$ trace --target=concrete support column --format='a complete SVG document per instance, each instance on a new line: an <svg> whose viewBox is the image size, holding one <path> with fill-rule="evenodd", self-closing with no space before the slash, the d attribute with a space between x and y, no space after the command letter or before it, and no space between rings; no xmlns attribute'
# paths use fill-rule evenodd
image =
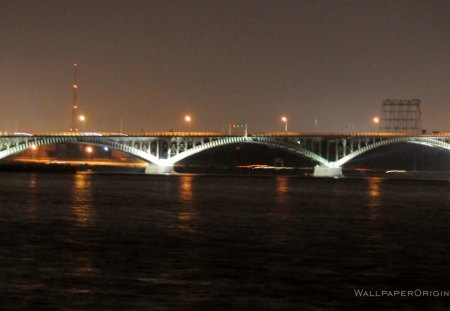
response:
<svg viewBox="0 0 450 311"><path fill-rule="evenodd" d="M173 166L174 165L169 165L161 166L154 164L150 164L146 167L145 172L145 174L156 175L167 175L174 174L175 172Z"/></svg>
<svg viewBox="0 0 450 311"><path fill-rule="evenodd" d="M336 178L343 177L342 168L340 167L334 167L322 165L316 165L314 169L313 177L319 177Z"/></svg>
<svg viewBox="0 0 450 311"><path fill-rule="evenodd" d="M330 159L329 158L330 149L329 151L330 148L329 147L329 141L327 138L326 143L326 158L329 162Z"/></svg>
<svg viewBox="0 0 450 311"><path fill-rule="evenodd" d="M160 153L159 148L160 150L159 144L159 140L156 140L156 156L159 160L160 158Z"/></svg>
<svg viewBox="0 0 450 311"><path fill-rule="evenodd" d="M168 139L167 141L168 147L167 156L168 160L171 156L172 144L172 143L170 139Z"/></svg>
<svg viewBox="0 0 450 311"><path fill-rule="evenodd" d="M338 161L339 157L339 140L337 139L335 139L335 161Z"/></svg>
<svg viewBox="0 0 450 311"><path fill-rule="evenodd" d="M318 146L318 154L323 157L322 152L322 139L319 139Z"/></svg>

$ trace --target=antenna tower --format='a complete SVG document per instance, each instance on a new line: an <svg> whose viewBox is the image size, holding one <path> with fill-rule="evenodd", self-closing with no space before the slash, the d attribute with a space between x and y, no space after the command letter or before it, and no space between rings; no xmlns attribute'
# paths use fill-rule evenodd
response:
<svg viewBox="0 0 450 311"><path fill-rule="evenodd" d="M72 111L71 124L70 131L73 132L78 132L78 116L77 109L78 111L77 94L78 85L77 82L77 73L78 69L77 64L73 64L73 74L74 74L73 78L74 78L72 87L73 89L73 94Z"/></svg>

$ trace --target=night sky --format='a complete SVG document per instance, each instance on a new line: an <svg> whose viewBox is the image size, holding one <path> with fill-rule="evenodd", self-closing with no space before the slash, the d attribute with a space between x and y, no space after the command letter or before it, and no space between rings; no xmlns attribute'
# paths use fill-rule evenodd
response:
<svg viewBox="0 0 450 311"><path fill-rule="evenodd" d="M344 124L355 123L355 131L376 131L372 118L379 115L382 101L387 98L420 98L422 102L422 125L429 130L450 131L450 0L346 1L263 1L190 1L112 1L43 1L0 0L0 131L21 131L28 132L67 131L70 125L72 94L72 63L79 64L79 108L88 118L86 129L93 131L118 131L123 117L125 132L143 131L189 130L183 119L185 113L193 117L192 129L196 131L221 131L230 122L247 122L251 131L283 131L281 116L287 115L290 131L345 131Z"/></svg>

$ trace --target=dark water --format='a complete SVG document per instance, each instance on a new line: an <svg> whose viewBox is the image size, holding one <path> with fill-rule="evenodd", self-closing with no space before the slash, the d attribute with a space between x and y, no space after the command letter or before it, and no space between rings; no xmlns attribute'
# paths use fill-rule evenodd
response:
<svg viewBox="0 0 450 311"><path fill-rule="evenodd" d="M450 297L355 297L354 289L377 290L450 290L450 182L445 180L426 181L379 179L309 179L290 176L155 176L133 175L0 173L0 281L1 309L92 310L294 310L373 309L416 310L449 309Z"/></svg>

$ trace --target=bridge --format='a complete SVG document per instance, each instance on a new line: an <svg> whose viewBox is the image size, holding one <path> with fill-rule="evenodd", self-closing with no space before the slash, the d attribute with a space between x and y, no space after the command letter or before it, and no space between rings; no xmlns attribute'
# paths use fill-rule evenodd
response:
<svg viewBox="0 0 450 311"><path fill-rule="evenodd" d="M228 135L223 133L205 132L162 132L140 133L102 133L63 132L59 133L45 133L29 134L25 133L5 134L0 135L0 160L34 147L57 144L86 144L102 146L121 151L141 159L149 163L146 172L152 174L168 173L173 171L173 166L178 162L193 155L218 147L235 144L260 144L282 149L308 159L317 164L314 169L314 176L323 177L331 177L342 176L342 167L354 158L374 149L391 144L402 143L411 143L440 148L450 151L450 133L437 133L429 134L383 132L365 133L301 133L291 132L253 133L242 135Z"/></svg>

